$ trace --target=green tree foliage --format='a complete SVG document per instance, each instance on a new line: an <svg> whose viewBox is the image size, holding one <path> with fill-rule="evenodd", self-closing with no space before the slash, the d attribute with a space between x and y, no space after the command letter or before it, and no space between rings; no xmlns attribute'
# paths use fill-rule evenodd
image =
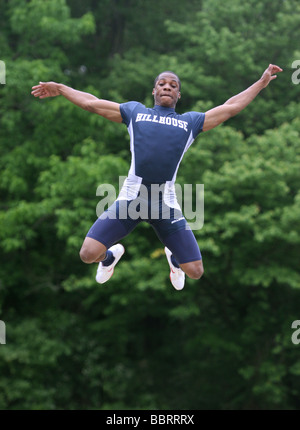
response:
<svg viewBox="0 0 300 430"><path fill-rule="evenodd" d="M13 0L0 2L0 52L7 69L6 84L0 88L0 319L5 321L7 344L0 347L0 409L299 409L299 348L291 342L291 323L299 318L300 174L300 152L299 87L291 82L291 64L297 57L300 17L299 2L292 0L267 2L230 0L225 3L211 0L181 2L162 0L158 5L142 1ZM77 255L86 233L96 218L96 209L101 197L95 193L100 184L112 184L118 192L119 178L127 174L130 161L129 142L126 127L81 110L62 98L36 100L30 95L31 87L41 81L59 81L100 97L117 101L138 100L152 106L151 90L155 76L163 70L174 70L182 79L182 97L177 111L197 110L204 111L223 102L258 79L270 62L283 67L284 72L241 113L226 124L200 136L185 156L178 174L178 184L204 184L205 196L204 227L194 231L203 255L205 274L199 282L187 279L184 291L176 292L169 282L169 270L162 246L149 225L141 224L123 241L126 252L111 281L101 287L94 281L96 265L84 265Z"/></svg>

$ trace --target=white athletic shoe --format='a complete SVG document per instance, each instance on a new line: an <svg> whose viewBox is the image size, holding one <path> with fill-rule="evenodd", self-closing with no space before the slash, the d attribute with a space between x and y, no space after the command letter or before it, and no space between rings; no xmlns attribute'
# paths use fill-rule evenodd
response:
<svg viewBox="0 0 300 430"><path fill-rule="evenodd" d="M171 256L172 254L170 250L166 247L165 246L165 251L168 262L171 270L170 273L170 279L173 286L176 290L181 290L184 288L185 280L185 273L180 269L182 268L177 268L172 264L171 260Z"/></svg>
<svg viewBox="0 0 300 430"><path fill-rule="evenodd" d="M105 283L106 282L110 279L114 272L114 268L124 253L125 251L124 247L120 244L116 244L109 248L115 258L112 264L108 266L103 266L101 261L100 263L99 263L96 276L96 281L101 284Z"/></svg>

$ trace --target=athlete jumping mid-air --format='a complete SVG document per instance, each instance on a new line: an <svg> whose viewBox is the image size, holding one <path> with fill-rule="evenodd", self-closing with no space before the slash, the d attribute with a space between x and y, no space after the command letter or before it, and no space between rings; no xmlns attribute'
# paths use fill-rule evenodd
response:
<svg viewBox="0 0 300 430"><path fill-rule="evenodd" d="M277 73L283 71L280 67L270 64L259 80L242 92L229 99L223 104L204 113L192 112L177 114L174 109L180 97L181 83L179 78L175 73L168 71L163 72L155 79L153 88L154 108L147 108L141 103L134 101L120 104L110 101L99 99L91 94L79 91L65 85L53 82L41 82L32 88L32 94L42 99L61 95L74 104L90 112L98 114L111 121L126 124L130 137L130 147L132 155L130 170L117 199L107 210L103 212L89 230L80 250L80 257L84 263L99 263L96 276L97 283L104 283L110 279L118 262L124 253L124 247L118 242L127 235L142 221L149 222L165 247L166 256L170 267L170 279L175 289L180 290L184 287L185 275L193 279L200 279L204 271L201 254L195 237L181 211L176 199L175 182L178 168L184 154L198 135L215 127L237 114L243 109L275 78ZM130 209L139 207L147 208L146 213L138 217ZM155 186L159 187L160 193L152 193Z"/></svg>

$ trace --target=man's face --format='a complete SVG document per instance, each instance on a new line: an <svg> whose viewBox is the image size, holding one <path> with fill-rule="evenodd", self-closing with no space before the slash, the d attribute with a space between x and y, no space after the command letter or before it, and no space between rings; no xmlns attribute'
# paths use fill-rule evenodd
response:
<svg viewBox="0 0 300 430"><path fill-rule="evenodd" d="M154 96L155 105L159 105L159 106L175 108L176 104L178 100L181 96L179 89L179 83L177 78L175 75L167 73L162 73L157 81L152 93Z"/></svg>

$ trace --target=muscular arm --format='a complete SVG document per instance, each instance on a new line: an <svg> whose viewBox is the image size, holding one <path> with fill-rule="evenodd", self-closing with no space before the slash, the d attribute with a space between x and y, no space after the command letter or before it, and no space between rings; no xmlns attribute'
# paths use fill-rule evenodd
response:
<svg viewBox="0 0 300 430"><path fill-rule="evenodd" d="M206 112L205 119L203 127L203 131L207 131L217 126L232 117L236 115L248 105L260 92L264 88L269 84L271 80L275 79L277 76L273 74L282 71L282 69L275 65L270 64L263 74L259 80L242 92L234 96L229 99L222 105L216 107Z"/></svg>
<svg viewBox="0 0 300 430"><path fill-rule="evenodd" d="M74 104L85 110L98 114L109 120L121 123L122 121L122 117L120 111L120 104L106 100L100 99L93 95L85 92L79 91L65 85L52 82L40 82L39 85L32 87L32 93L35 97L39 97L41 99L48 97L52 97L61 95Z"/></svg>

